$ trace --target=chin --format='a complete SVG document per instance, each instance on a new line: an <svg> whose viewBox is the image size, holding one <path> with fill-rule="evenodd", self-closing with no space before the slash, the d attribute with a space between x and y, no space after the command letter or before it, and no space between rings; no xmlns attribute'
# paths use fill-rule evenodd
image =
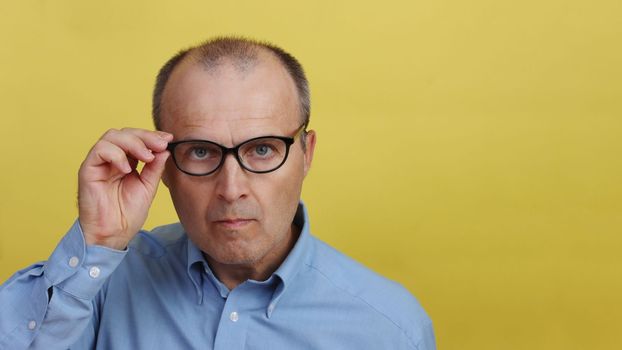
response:
<svg viewBox="0 0 622 350"><path fill-rule="evenodd" d="M246 266L255 264L261 259L251 254L243 254L241 251L236 254L216 254L216 256L210 255L211 258L221 264L228 265L242 265Z"/></svg>
<svg viewBox="0 0 622 350"><path fill-rule="evenodd" d="M238 240L231 240L220 244L214 244L210 245L210 249L202 249L205 254L209 255L212 259L221 264L232 265L253 265L259 261L264 256L257 251L256 247L252 247L255 249L249 249L249 242L242 242Z"/></svg>

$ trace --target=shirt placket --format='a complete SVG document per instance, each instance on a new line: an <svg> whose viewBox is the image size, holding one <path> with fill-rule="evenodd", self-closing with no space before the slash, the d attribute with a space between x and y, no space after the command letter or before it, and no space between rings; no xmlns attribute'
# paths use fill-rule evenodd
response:
<svg viewBox="0 0 622 350"><path fill-rule="evenodd" d="M230 293L226 301L222 311L218 327L214 343L214 350L224 350L228 349L232 350L239 349L243 349L246 341L246 332L250 315L247 314L247 310L242 305L239 294L234 292Z"/></svg>
<svg viewBox="0 0 622 350"><path fill-rule="evenodd" d="M266 310L268 307L273 288L268 285L264 285L251 281L247 281L230 292L227 297L221 315L214 344L214 350L237 349L244 349L247 345L247 337L248 331L254 321L266 317Z"/></svg>

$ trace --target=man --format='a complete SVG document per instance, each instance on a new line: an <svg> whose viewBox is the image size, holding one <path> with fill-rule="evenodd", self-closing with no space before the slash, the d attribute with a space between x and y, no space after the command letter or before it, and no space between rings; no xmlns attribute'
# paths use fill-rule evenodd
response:
<svg viewBox="0 0 622 350"><path fill-rule="evenodd" d="M311 167L316 139L315 132L306 130L309 119L309 96L306 78L297 60L273 45L237 38L218 38L176 55L160 70L154 91L153 116L157 131L135 129L109 130L91 149L79 171L79 218L46 262L37 264L15 274L0 288L0 349L52 348L153 349L435 349L431 321L414 298L405 289L369 271L313 237L309 231L308 215L300 199L303 180ZM169 190L181 223L140 231L161 178ZM135 168L138 162L146 163L139 174Z"/></svg>

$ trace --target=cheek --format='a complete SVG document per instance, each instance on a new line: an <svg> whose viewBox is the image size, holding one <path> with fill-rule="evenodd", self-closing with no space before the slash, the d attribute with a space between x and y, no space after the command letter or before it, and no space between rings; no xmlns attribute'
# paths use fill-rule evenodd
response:
<svg viewBox="0 0 622 350"><path fill-rule="evenodd" d="M264 186L257 186L257 196L260 204L267 214L266 218L271 219L267 224L272 226L277 225L286 228L292 223L282 220L294 216L300 197L303 175L302 162L291 169L282 169L290 171L275 172L271 178L266 180Z"/></svg>
<svg viewBox="0 0 622 350"><path fill-rule="evenodd" d="M211 190L208 183L202 183L193 177L176 175L172 175L169 179L170 184L169 191L178 216L185 226L193 226L185 229L190 230L197 229L196 225L200 225L205 223L205 214L209 201Z"/></svg>

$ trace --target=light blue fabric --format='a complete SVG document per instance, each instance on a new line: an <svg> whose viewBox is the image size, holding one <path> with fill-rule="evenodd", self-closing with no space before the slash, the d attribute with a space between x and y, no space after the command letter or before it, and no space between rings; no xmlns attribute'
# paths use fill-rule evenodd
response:
<svg viewBox="0 0 622 350"><path fill-rule="evenodd" d="M374 273L310 235L307 211L301 203L294 222L303 229L295 246L279 269L266 281L246 281L231 291L214 276L198 248L189 240L180 224L159 227L150 232L141 231L124 252L86 244L78 222L74 224L47 261L18 272L0 287L0 349L193 349L411 349L428 350L436 348L431 321L414 297L401 286ZM52 296L48 302L48 288Z"/></svg>

